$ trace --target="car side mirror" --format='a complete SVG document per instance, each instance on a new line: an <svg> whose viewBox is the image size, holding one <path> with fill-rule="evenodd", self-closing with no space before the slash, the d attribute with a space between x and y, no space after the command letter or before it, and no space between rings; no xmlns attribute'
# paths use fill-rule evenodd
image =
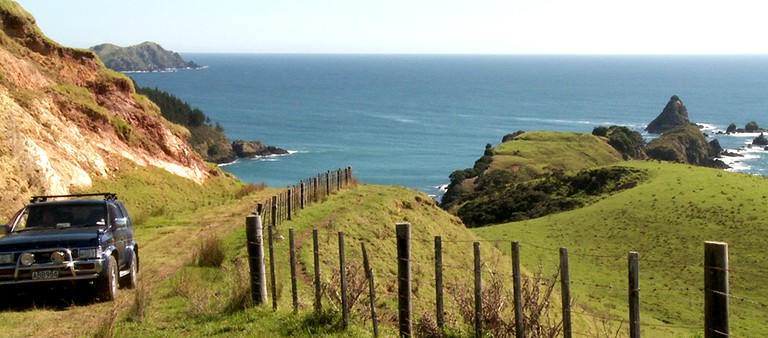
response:
<svg viewBox="0 0 768 338"><path fill-rule="evenodd" d="M114 225L115 227L119 228L127 226L127 218L123 218L115 218Z"/></svg>

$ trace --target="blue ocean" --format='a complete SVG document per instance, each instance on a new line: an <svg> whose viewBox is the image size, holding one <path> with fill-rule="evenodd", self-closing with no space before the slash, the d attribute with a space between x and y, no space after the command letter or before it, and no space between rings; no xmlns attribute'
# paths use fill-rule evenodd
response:
<svg viewBox="0 0 768 338"><path fill-rule="evenodd" d="M279 187L291 185L324 171L351 166L357 178L366 183L402 185L437 195L452 171L469 167L481 156L486 144L498 145L504 135L520 130L539 130L589 132L596 126L623 125L640 131L660 113L672 95L678 95L687 107L691 121L705 126L705 132L718 139L722 146L745 156L726 159L732 170L764 175L768 173L768 151L745 147L756 135L714 135L733 123L742 128L748 121L756 121L762 127L768 127L768 56L487 56L465 55L340 55L260 54L185 54L184 58L206 66L202 69L170 72L129 74L140 86L158 88L172 94L205 112L213 122L221 124L231 139L256 140L292 151L290 155L239 160L222 168L245 181Z"/></svg>

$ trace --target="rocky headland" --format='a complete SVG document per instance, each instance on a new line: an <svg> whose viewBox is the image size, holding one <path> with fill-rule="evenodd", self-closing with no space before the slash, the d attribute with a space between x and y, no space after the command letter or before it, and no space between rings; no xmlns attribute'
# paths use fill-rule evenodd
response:
<svg viewBox="0 0 768 338"><path fill-rule="evenodd" d="M186 61L178 53L164 49L163 47L156 43L147 41L137 45L127 47L123 47L106 43L88 48L96 53L108 68L121 72L145 72L164 71L180 69L194 69L201 68L201 66L192 61Z"/></svg>
<svg viewBox="0 0 768 338"><path fill-rule="evenodd" d="M686 125L691 125L688 115L688 111L683 102L677 95L673 95L668 102L662 111L654 120L649 123L645 129L648 132L654 134L662 134L675 128Z"/></svg>

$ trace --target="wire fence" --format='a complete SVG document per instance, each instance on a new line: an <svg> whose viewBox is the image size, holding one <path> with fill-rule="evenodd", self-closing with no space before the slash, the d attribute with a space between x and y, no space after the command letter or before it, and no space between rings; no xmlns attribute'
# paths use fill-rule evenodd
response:
<svg viewBox="0 0 768 338"><path fill-rule="evenodd" d="M548 331L549 335L596 337L617 336L628 333L630 337L639 336L640 328L719 334L730 336L728 302L746 304L754 316L767 315L768 299L730 292L727 286L728 274L743 274L744 278L768 279L767 275L758 272L737 270L710 263L677 263L698 276L725 275L726 289L704 283L697 285L674 285L675 281L644 280L644 285L631 286L632 271L626 279L590 281L588 276L570 275L568 268L568 254L573 260L600 261L600 265L618 269L623 262L632 262L628 256L568 250L539 244L489 240L448 239L437 235L433 240L422 236L407 239L407 245L435 246L435 255L412 257L401 252L403 238L389 234L372 242L370 238L357 238L338 232L338 249L333 242L335 236L328 230L321 239L316 228L313 232L313 264L299 263L301 259L291 258L291 282L302 280L313 288L314 300L299 299L296 285L292 287L294 311L307 304L313 304L314 311L320 311L324 304L343 312L345 329L352 314L374 325L374 336L378 335L377 323L381 320L398 327L402 336L414 336L413 323L421 335L431 327L441 332L448 326L473 325L477 336L488 334L495 337L530 336ZM265 202L255 214L260 226L267 224L270 249L274 231L309 204L322 201L331 194L355 183L351 168L327 172L308 179ZM686 300L685 307L703 308L705 325L694 325L682 318L641 320L638 304L640 296ZM513 251L515 246L536 249L536 253L561 252L561 261L556 270L547 272L540 266L539 270L523 275L514 266L515 256L519 262L520 254ZM630 315L617 315L621 310L596 309L574 301L564 292L573 286L588 297L604 296L617 298L628 294ZM378 252L352 254L352 259L345 260L347 249L370 244L369 249L398 247L397 257L384 257ZM428 305L418 304L419 309L434 307L432 314L413 321L413 298L415 294L419 303L432 298ZM252 290L266 290L263 286L275 287L275 268L271 267L269 284L261 277L252 276ZM511 252L509 256L481 256L471 249L482 245ZM710 326L709 311L721 317L725 314L725 326ZM301 245L297 246L291 228L291 257L301 256ZM320 277L321 265L329 267L340 259L331 276ZM249 256L253 259L251 244L264 243L263 237L257 240L249 236ZM642 260L669 267L670 261L648 258ZM462 257L445 262L437 259L448 251L452 257ZM273 308L277 309L276 292L272 290ZM714 297L716 306L712 311L709 299ZM394 298L398 309L388 308ZM443 281L443 274L452 275L448 282ZM538 311L539 318L532 318L531 311ZM633 293L638 299L637 304L631 304ZM263 292L260 300L265 301L269 295ZM448 293L453 298L443 299L442 293ZM299 234L307 243L309 234ZM272 264L276 260L272 253L268 261ZM467 287L473 279L476 289ZM456 275L466 276L456 283ZM361 265L358 260L362 257L367 262ZM262 252L260 264L264 263L265 257ZM557 308L558 295L562 308ZM525 323L519 327L520 316ZM563 249L566 253L565 262L562 257ZM633 320L631 311L638 313Z"/></svg>

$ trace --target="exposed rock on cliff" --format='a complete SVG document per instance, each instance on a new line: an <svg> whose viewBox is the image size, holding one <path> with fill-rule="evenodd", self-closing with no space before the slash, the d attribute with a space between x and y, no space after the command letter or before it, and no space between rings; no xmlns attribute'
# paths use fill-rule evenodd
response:
<svg viewBox="0 0 768 338"><path fill-rule="evenodd" d="M283 155L290 153L286 150L272 146L265 146L262 142L258 141L247 141L237 140L232 143L232 148L238 157L244 158L248 158L260 156L279 155Z"/></svg>
<svg viewBox="0 0 768 338"><path fill-rule="evenodd" d="M686 125L690 125L687 109L683 103L677 95L673 95L670 99L665 107L658 117L648 124L648 126L644 129L650 133L661 134L680 126Z"/></svg>
<svg viewBox="0 0 768 338"><path fill-rule="evenodd" d="M50 193L59 194L90 186L93 177L108 177L126 165L156 166L200 183L208 177L210 170L187 142L190 133L184 128L166 121L160 117L157 106L142 96L136 95L131 81L123 75L107 69L92 52L63 47L44 36L36 25L35 19L15 2L0 0L0 135L0 183L0 220L19 207L33 194Z"/></svg>
<svg viewBox="0 0 768 338"><path fill-rule="evenodd" d="M95 52L108 68L121 72L128 71L162 71L172 69L199 68L201 67L192 61L187 62L177 53L165 49L157 43L151 42L144 42L137 45L126 47L122 47L111 44L103 44L91 47L90 50Z"/></svg>

